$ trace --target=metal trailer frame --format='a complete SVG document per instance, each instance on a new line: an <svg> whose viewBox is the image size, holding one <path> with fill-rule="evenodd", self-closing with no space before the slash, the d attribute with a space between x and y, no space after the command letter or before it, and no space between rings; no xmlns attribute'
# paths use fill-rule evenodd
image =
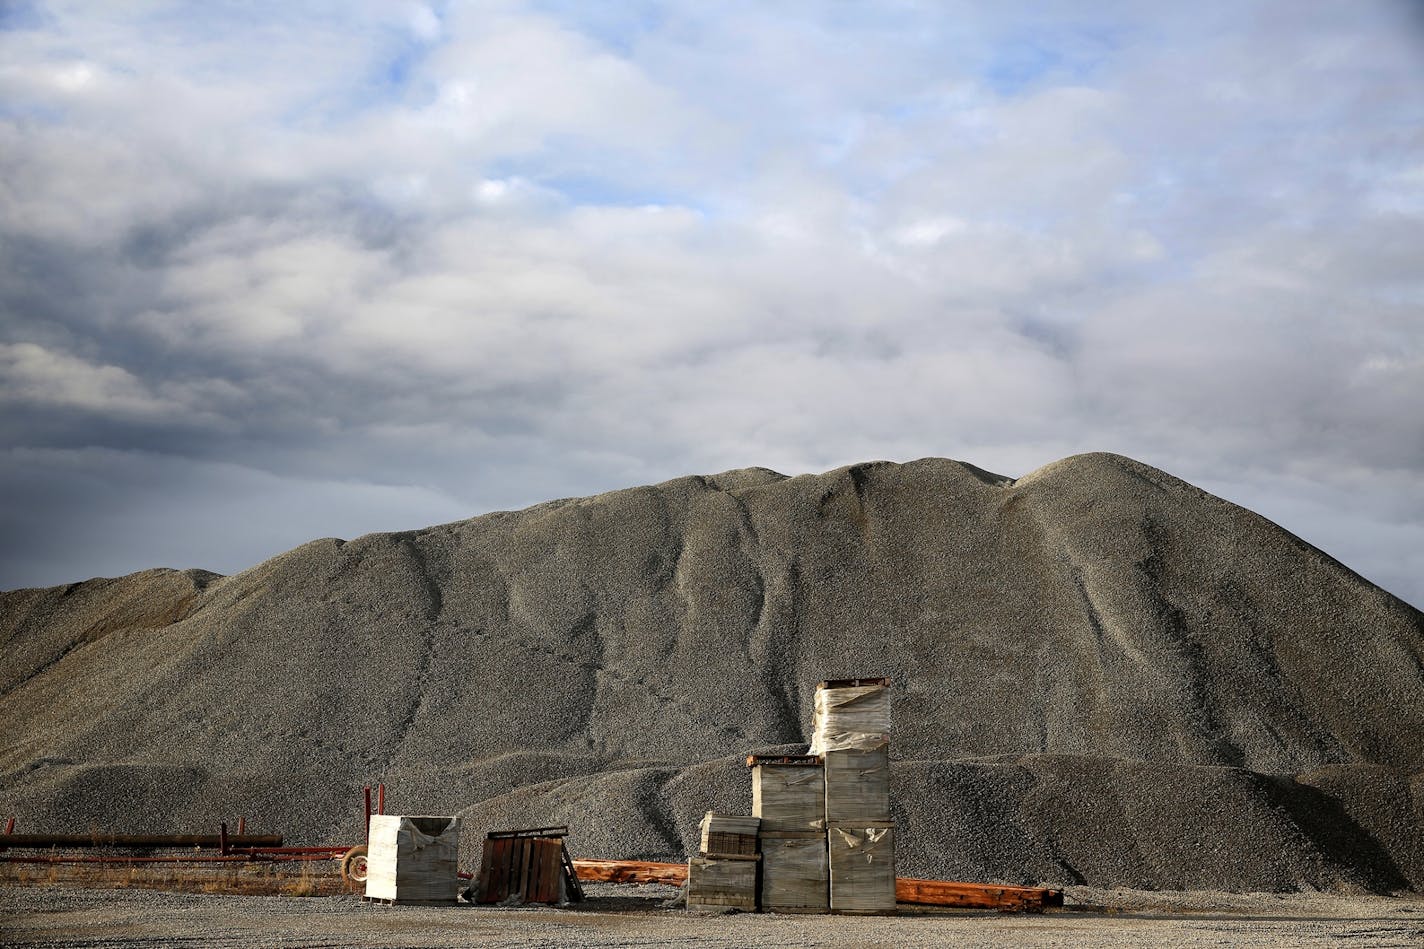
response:
<svg viewBox="0 0 1424 949"><path fill-rule="evenodd" d="M227 822L220 822L218 835L122 835L98 833L87 835L14 835L16 817L10 816L0 837L0 862L55 864L117 864L261 862L310 862L340 859L342 877L350 882L364 882L366 854L372 814L372 786L363 787L365 842L357 845L283 846L281 835L247 835L246 818L239 816L235 835L229 835ZM37 849L183 849L195 850L216 849L217 853L194 852L148 856L67 854L13 855L7 852L12 848ZM385 814L385 784L381 783L376 786L375 814Z"/></svg>

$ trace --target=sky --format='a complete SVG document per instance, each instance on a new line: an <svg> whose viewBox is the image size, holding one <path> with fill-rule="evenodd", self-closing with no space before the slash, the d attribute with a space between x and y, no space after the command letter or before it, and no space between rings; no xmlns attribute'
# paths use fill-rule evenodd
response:
<svg viewBox="0 0 1424 949"><path fill-rule="evenodd" d="M236 572L313 538L409 529L564 497L755 465L797 475L866 460L949 456L1015 477L1078 451L1122 452L1260 512L1411 603L1424 607L1424 4L1402 0L1206 0L1194 3L744 2L18 2L0 3L0 588L56 584L162 566Z"/></svg>

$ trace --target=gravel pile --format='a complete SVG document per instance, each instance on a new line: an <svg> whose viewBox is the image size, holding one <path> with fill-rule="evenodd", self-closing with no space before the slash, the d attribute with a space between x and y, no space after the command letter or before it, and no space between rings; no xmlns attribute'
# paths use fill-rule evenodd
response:
<svg viewBox="0 0 1424 949"><path fill-rule="evenodd" d="M803 749L810 735L812 690L819 679L885 674L895 678L895 787L902 874L1005 881L1161 887L1424 889L1424 616L1268 521L1130 459L1097 453L1064 459L1015 482L948 459L868 464L792 479L759 468L558 502L413 532L311 542L234 577L160 570L57 588L0 594L0 815L16 813L21 829L200 829L245 813L252 828L282 830L294 844L359 840L361 784L385 778L394 813L462 813L474 828L569 822L575 855L679 859L691 850L701 812L749 808L746 753Z"/></svg>

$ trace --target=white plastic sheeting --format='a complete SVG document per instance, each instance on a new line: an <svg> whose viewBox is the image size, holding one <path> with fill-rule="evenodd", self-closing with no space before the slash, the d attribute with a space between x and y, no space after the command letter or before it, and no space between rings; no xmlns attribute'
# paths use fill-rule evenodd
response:
<svg viewBox="0 0 1424 949"><path fill-rule="evenodd" d="M456 901L460 883L457 866L459 823L458 817L426 816L371 815L366 897L402 903L452 903Z"/></svg>
<svg viewBox="0 0 1424 949"><path fill-rule="evenodd" d="M821 688L815 693L814 733L809 753L818 755L830 750L869 750L887 743L891 729L891 703L890 688L881 684L873 685Z"/></svg>

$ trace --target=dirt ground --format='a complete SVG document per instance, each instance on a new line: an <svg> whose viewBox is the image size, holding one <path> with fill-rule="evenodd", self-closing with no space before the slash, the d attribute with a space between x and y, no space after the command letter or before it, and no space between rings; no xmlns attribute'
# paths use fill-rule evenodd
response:
<svg viewBox="0 0 1424 949"><path fill-rule="evenodd" d="M518 946L564 947L694 945L701 947L784 946L907 947L948 945L1073 947L1102 946L1424 946L1424 899L1308 894L1183 893L1070 889L1066 908L1037 915L960 912L905 913L883 918L749 914L703 915L664 905L678 893L674 887L591 885L587 902L563 908L373 906L353 895L261 896L87 887L65 882L39 885L0 884L0 942L6 945L159 947Z"/></svg>

